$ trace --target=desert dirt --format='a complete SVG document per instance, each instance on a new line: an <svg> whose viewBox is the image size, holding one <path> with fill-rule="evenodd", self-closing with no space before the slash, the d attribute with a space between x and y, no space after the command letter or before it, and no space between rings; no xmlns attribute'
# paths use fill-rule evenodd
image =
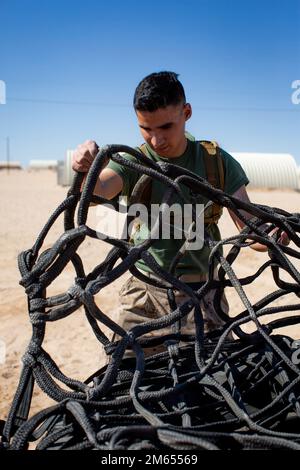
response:
<svg viewBox="0 0 300 470"><path fill-rule="evenodd" d="M0 212L0 313L1 317L0 346L2 352L0 363L0 419L5 419L18 383L21 366L21 360L31 336L31 327L27 311L27 298L23 287L19 285L20 275L17 262L18 254L32 246L48 217L65 197L68 189L57 185L57 179L55 171L45 170L41 171L11 170L8 174L5 170L0 172L1 201ZM65 374L83 381L104 364L105 356L101 345L96 339L81 308L67 318L47 324L46 335L43 345ZM300 205L300 193L288 190L249 190L250 199L254 202L284 209L290 212L298 212ZM244 277L254 273L268 258L267 253L258 253L249 248L244 248L233 266L238 277ZM108 244L100 240L87 239L81 246L79 252L82 257L87 273L104 258L109 250ZM114 319L118 308L118 292L128 274L126 274L97 294L97 304L108 315ZM266 270L255 282L244 288L252 304L277 288L272 277L271 270ZM47 295L56 294L64 292L74 283L75 270L68 264L66 268L48 290ZM87 224L95 228L103 227L110 230L115 234L116 216L112 213L104 220L98 207L92 207ZM54 402L35 386L31 415ZM50 248L63 232L63 219L61 216L51 230L42 249ZM232 287L226 291L230 306L230 315L235 316L244 309L239 298ZM226 210L219 224L223 238L234 235L237 231ZM300 325L287 327L279 332L300 339ZM272 305L289 304L296 304L298 298L292 293ZM291 281L290 276L282 272L282 278ZM300 261L292 261L299 271ZM245 328L253 331L253 325L248 324Z"/></svg>

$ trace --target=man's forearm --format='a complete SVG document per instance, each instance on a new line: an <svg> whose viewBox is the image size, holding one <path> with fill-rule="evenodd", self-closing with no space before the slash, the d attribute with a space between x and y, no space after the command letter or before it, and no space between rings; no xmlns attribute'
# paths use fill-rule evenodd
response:
<svg viewBox="0 0 300 470"><path fill-rule="evenodd" d="M123 185L123 181L121 177L116 173L112 169L104 168L99 175L96 182L93 193L94 195L102 197L108 200L113 198L122 191ZM82 191L86 183L87 174L86 174L83 181L81 189Z"/></svg>

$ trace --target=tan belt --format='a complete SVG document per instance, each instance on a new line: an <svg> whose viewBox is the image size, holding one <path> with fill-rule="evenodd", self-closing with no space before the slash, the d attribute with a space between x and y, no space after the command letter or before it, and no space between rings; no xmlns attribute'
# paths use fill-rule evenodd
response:
<svg viewBox="0 0 300 470"><path fill-rule="evenodd" d="M184 274L180 276L178 278L184 282L205 282L207 279L207 275L203 274Z"/></svg>
<svg viewBox="0 0 300 470"><path fill-rule="evenodd" d="M189 283L203 282L207 280L207 275L198 273L200 274L183 274L179 276L179 280ZM162 281L164 280L154 273L145 271L139 268L137 268L140 272L151 279L158 280L158 281Z"/></svg>

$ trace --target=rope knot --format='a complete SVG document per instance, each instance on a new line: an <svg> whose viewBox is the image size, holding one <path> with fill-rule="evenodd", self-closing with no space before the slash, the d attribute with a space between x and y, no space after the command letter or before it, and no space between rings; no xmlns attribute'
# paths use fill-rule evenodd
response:
<svg viewBox="0 0 300 470"><path fill-rule="evenodd" d="M37 364L37 359L34 355L29 352L27 352L23 355L22 359L23 363L28 366L34 368Z"/></svg>
<svg viewBox="0 0 300 470"><path fill-rule="evenodd" d="M79 299L81 300L84 293L84 291L81 286L77 284L73 284L68 290L67 292L71 297L75 299Z"/></svg>
<svg viewBox="0 0 300 470"><path fill-rule="evenodd" d="M112 342L110 343L105 345L104 348L105 351L107 355L111 355L115 350L116 348L116 344Z"/></svg>
<svg viewBox="0 0 300 470"><path fill-rule="evenodd" d="M38 310L40 310L45 307L47 306L47 302L45 299L41 298L35 298L29 300L29 307L31 312Z"/></svg>
<svg viewBox="0 0 300 470"><path fill-rule="evenodd" d="M89 291L85 290L78 284L74 284L67 291L69 295L75 299L79 299L82 303L86 305L90 304L93 300L93 296Z"/></svg>
<svg viewBox="0 0 300 470"><path fill-rule="evenodd" d="M29 299L34 297L42 295L42 293L45 287L41 282L36 282L27 286L25 290L26 293L29 298ZM20 285L21 283L23 281L20 281Z"/></svg>

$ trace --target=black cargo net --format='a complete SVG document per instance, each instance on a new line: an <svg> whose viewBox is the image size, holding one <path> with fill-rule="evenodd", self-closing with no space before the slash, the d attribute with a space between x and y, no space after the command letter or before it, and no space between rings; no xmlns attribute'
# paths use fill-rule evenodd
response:
<svg viewBox="0 0 300 470"><path fill-rule="evenodd" d="M141 153L126 146L111 145L99 152L90 169L84 189L81 194L82 174L76 176L67 197L51 216L32 248L19 255L19 268L28 298L29 314L33 330L32 338L23 358L23 367L19 384L2 435L2 449L27 449L29 441L36 441L36 449L222 449L275 448L300 449L300 371L298 365L300 357L300 342L274 332L277 328L299 324L300 316L294 314L300 307L300 303L276 306L269 304L289 293L300 295L300 274L291 261L300 258L300 215L256 204L247 204L211 186L206 180L176 165L151 161ZM176 266L185 248L176 256L168 272L160 267L148 250L156 240L151 237L136 247L130 241L102 236L86 224L90 204L108 202L92 195L97 179L108 157L147 177L163 182L167 187L152 234L160 228L164 211L174 194L184 198L181 187L186 186L192 195L199 195L233 211L247 225L241 233L217 243L204 231L204 244L211 249L209 276L196 291L175 276ZM83 382L66 376L42 346L47 322L62 320L83 306L94 334L110 358L108 365ZM138 279L167 289L171 312L158 319L145 322L126 331L101 310L93 296L129 270ZM241 250L255 241L267 245L269 259L253 275L239 279L231 267ZM113 247L105 259L87 274L77 250L87 236ZM205 335L200 303L202 297L213 288L217 290L214 305L225 325ZM243 287L258 278L269 267L278 288L252 305ZM70 261L76 270L75 282L65 294L47 297L46 290ZM226 316L220 307L220 296L225 287L234 288L243 303L243 310L232 318ZM34 382L57 403L28 419ZM55 220L64 213L65 231L51 248L40 253L45 238ZM181 335L180 320L190 314L194 315L195 331L193 336ZM134 265L140 258L161 281L144 276ZM276 241L283 229L294 243L295 248L284 246ZM180 305L176 304L174 294L176 290L186 293L190 299ZM165 351L146 357L147 348L164 344ZM101 329L105 324L119 339L111 342ZM241 327L250 323L256 328L252 333L246 333ZM226 257L222 255L221 245L232 245ZM265 325L261 321L265 315L278 314ZM121 156L122 151L137 157L135 162ZM134 189L131 201L136 200L140 190L138 184ZM159 337L159 329L170 327L169 334ZM281 279L283 271L291 277L291 283ZM213 265L219 265L217 280L213 275ZM246 211L254 217L247 221L241 211ZM129 350L133 358L123 358ZM274 234L268 235L276 226L279 230ZM73 220L77 209L77 223ZM155 330L157 336L148 335Z"/></svg>

